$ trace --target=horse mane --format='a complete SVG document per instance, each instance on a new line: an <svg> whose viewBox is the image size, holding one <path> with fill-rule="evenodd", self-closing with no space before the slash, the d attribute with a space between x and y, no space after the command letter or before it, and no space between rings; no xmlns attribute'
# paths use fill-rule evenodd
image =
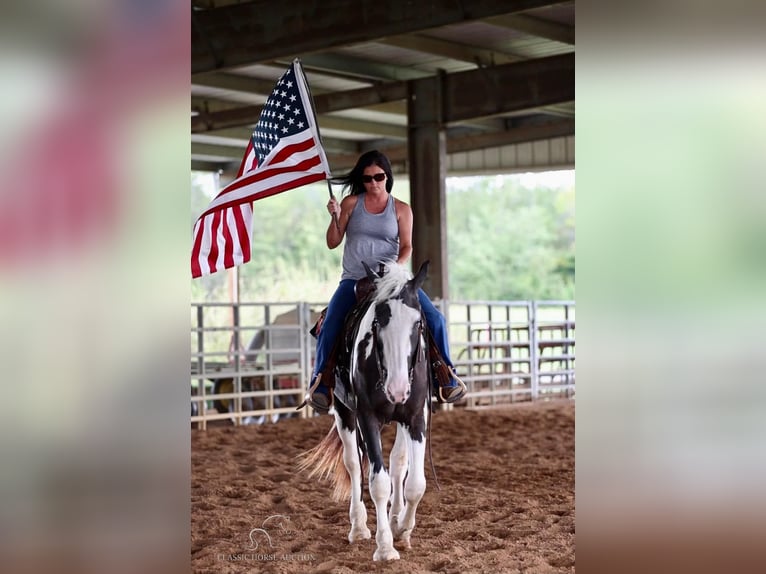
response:
<svg viewBox="0 0 766 574"><path fill-rule="evenodd" d="M383 276L375 280L376 291L374 297L374 302L378 303L390 299L399 293L407 282L412 278L412 274L407 268L393 260L387 260L381 264L386 268Z"/></svg>

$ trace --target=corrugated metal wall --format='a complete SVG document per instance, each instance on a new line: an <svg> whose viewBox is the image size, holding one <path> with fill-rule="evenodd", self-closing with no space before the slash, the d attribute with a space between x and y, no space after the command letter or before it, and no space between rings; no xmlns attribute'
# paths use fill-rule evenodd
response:
<svg viewBox="0 0 766 574"><path fill-rule="evenodd" d="M449 175L456 175L482 173L508 173L532 171L542 171L560 169L574 169L575 159L575 136L567 136L547 139L531 142L507 145L502 147L448 154L447 171Z"/></svg>

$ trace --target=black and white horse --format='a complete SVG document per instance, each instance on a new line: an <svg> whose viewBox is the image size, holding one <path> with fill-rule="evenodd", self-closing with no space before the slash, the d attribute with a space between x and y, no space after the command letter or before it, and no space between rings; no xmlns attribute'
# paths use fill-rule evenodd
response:
<svg viewBox="0 0 766 574"><path fill-rule="evenodd" d="M417 292L428 274L426 261L413 278L405 268L395 263L386 264L380 276L368 269L368 274L375 284L376 290L366 312L362 315L353 342L347 374L336 383L348 394L342 402L336 398L334 410L335 424L323 441L303 457L302 468L311 470L311 477L331 477L335 485L334 499L339 500L350 495L350 523L349 542L371 538L365 505L362 496L363 466L369 466L369 492L374 503L377 519L375 561L399 559L399 553L393 543L398 540L400 547L409 548L417 507L426 489L424 466L425 444L429 408L429 378L424 329ZM381 442L381 427L392 421L397 422L396 439L390 454L390 471L385 468Z"/></svg>

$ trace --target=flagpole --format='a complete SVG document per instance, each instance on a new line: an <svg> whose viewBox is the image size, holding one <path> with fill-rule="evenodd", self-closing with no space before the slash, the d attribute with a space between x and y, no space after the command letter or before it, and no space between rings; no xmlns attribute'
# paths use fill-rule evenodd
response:
<svg viewBox="0 0 766 574"><path fill-rule="evenodd" d="M337 214L333 211L332 217L335 224L337 230L340 232L339 220L338 219ZM330 199L335 199L329 178L327 180L328 189L330 197Z"/></svg>
<svg viewBox="0 0 766 574"><path fill-rule="evenodd" d="M304 79L304 84L308 93L308 95L311 100L311 111L313 116L315 128L321 144L321 135L318 122L316 115L314 102L310 87L307 80L305 80L305 74L303 73L302 66L300 62L300 58L295 58L294 61L301 73ZM330 173L328 173L327 182L330 199L335 199L332 189L330 179ZM332 216L337 230L340 232L340 227L338 218L335 212ZM327 162L328 170L329 172L329 162Z"/></svg>

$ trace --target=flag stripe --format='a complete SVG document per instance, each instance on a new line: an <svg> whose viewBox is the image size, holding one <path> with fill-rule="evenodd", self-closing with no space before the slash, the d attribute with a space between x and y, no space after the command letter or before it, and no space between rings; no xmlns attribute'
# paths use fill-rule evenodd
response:
<svg viewBox="0 0 766 574"><path fill-rule="evenodd" d="M238 244L241 248L241 263L244 263L250 260L251 256L250 249L250 239L244 216L241 210L250 210L249 220L252 220L252 208L246 204L234 209L235 222L239 240Z"/></svg>
<svg viewBox="0 0 766 574"><path fill-rule="evenodd" d="M234 266L234 243L232 239L231 229L233 221L233 210L237 210L237 206L234 206L225 210L226 217L224 221L223 238L224 236L224 259L223 263L225 268L229 268Z"/></svg>
<svg viewBox="0 0 766 574"><path fill-rule="evenodd" d="M326 175L322 173L313 174L304 172L302 176L297 178L293 175L285 174L279 174L269 179L268 186L251 186L245 189L251 192L244 199L247 201L255 201L273 195L272 188L276 188L280 192L286 191L306 184L326 179ZM233 200L224 204L222 204L207 214L206 216L229 207L240 204L242 200Z"/></svg>
<svg viewBox="0 0 766 574"><path fill-rule="evenodd" d="M286 151L289 152L291 161L286 165L295 170L295 164L300 160L314 157L318 159L318 155L312 148L316 142L310 136L309 139L301 139L296 142L284 142ZM280 168L280 166L284 161L277 162L272 158L266 158L257 171L248 173L236 179L224 188L216 197L211 206L215 204L216 200L238 189L243 185L252 181L253 178L266 171ZM321 162L317 164L321 166ZM282 155L277 152L277 155Z"/></svg>
<svg viewBox="0 0 766 574"><path fill-rule="evenodd" d="M315 154L315 150L316 142L312 136L305 140L283 148L276 153L273 157L269 158L267 157L264 162L265 166L272 166L284 162L292 156L296 154L310 150Z"/></svg>
<svg viewBox="0 0 766 574"><path fill-rule="evenodd" d="M243 175L247 171L249 171L249 165L252 160L255 156L252 139L249 142L237 173L237 178Z"/></svg>
<svg viewBox="0 0 766 574"><path fill-rule="evenodd" d="M211 244L208 256L208 266L212 274L217 270L216 264L218 259L218 243L217 239L218 235L218 230L221 218L221 210L214 212L211 222Z"/></svg>
<svg viewBox="0 0 766 574"><path fill-rule="evenodd" d="M203 222L200 218L195 225L194 232L194 243L191 257L192 277L195 278L202 276L202 271L199 260L200 249L204 232L203 228L204 228Z"/></svg>
<svg viewBox="0 0 766 574"><path fill-rule="evenodd" d="M320 180L326 178L326 173L314 170L319 164L319 158L315 156L296 166L292 166L286 169L276 169L259 172L241 180L238 184L239 193L223 198L219 195L215 204L202 214L203 217L221 209L244 202L254 201L261 190L267 189L274 182L281 183L295 179L297 175L308 173L312 175L318 175Z"/></svg>
<svg viewBox="0 0 766 574"><path fill-rule="evenodd" d="M261 169L234 182L225 188L212 204L218 204L219 198L227 202L234 200L242 201L246 198L241 194L236 194L230 197L225 197L235 191L244 187L283 173L307 171L320 166L320 158L315 154L304 159L296 164L286 164L274 166L265 166ZM324 173L321 169L315 171Z"/></svg>
<svg viewBox="0 0 766 574"><path fill-rule="evenodd" d="M254 201L268 197L298 187L326 179L325 174L310 174L299 178L291 178L290 180L280 184L275 184L267 189L264 190L253 195Z"/></svg>

